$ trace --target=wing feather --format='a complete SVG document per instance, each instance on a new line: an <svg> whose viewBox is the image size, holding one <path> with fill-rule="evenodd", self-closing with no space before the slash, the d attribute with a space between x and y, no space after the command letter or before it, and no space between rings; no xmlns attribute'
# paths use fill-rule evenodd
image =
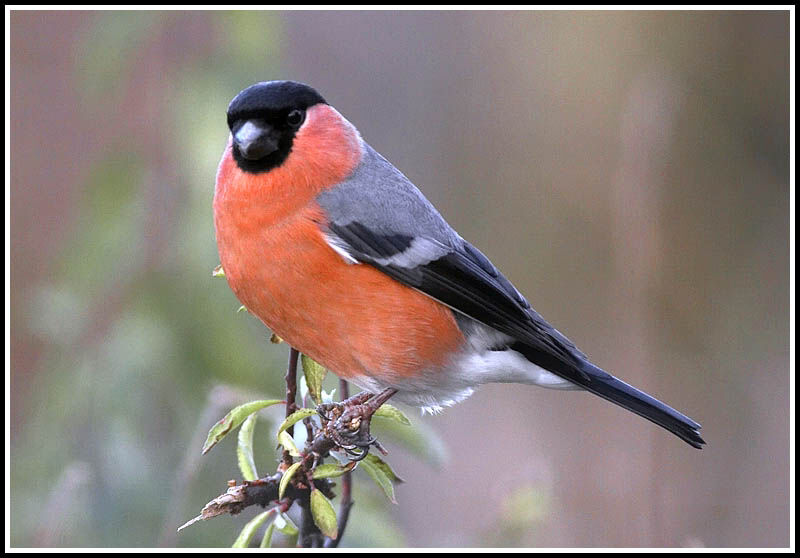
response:
<svg viewBox="0 0 800 558"><path fill-rule="evenodd" d="M357 260L373 266L402 283L416 289L465 315L511 336L530 346L526 356L539 366L574 380L576 375L587 379L580 366L586 357L566 338L540 317L506 278L473 246L462 240L461 249L439 245L443 252L440 257L414 266L402 265L392 262L407 260L399 257L416 240L406 234L381 234L358 222L344 224L328 223L328 234L333 235L342 243L348 246L347 253Z"/></svg>

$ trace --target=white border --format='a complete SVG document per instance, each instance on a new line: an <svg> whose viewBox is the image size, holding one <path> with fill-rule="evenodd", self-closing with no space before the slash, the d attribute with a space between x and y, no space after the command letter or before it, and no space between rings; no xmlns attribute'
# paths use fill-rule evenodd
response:
<svg viewBox="0 0 800 558"><path fill-rule="evenodd" d="M66 10L63 5L42 5L38 6L6 5L5 10L5 439L5 552L39 552L56 553L79 552L91 553L106 552L134 552L153 551L183 553L234 551L234 549L170 548L10 548L10 287L10 17L10 11L38 11L42 10L65 11L97 11L110 10L143 11L147 10L208 11L253 10L300 11L318 10L323 11L515 11L577 11L638 11L642 10L661 11L732 11L730 7L714 5L641 6L619 5L601 7L588 5L542 6L495 5L490 6L414 5L407 6L353 5L336 6L324 5L295 6L291 5L260 6L238 5L205 7L172 5L114 6L75 5ZM750 5L733 7L737 11L788 11L790 16L790 248L790 491L790 545L788 549L774 548L676 548L657 549L637 548L540 548L528 549L410 548L401 550L412 553L431 552L501 552L505 553L538 552L604 552L611 551L625 553L656 552L673 552L677 553L760 552L772 553L794 551L795 547L795 276L795 42L795 9L793 5ZM374 549L347 548L343 549L325 549L324 552L346 552L355 553L374 552ZM239 549L238 552L264 552L264 549ZM317 552L319 549L294 549L295 552ZM384 553L392 549L379 549ZM291 549L274 549L284 552Z"/></svg>

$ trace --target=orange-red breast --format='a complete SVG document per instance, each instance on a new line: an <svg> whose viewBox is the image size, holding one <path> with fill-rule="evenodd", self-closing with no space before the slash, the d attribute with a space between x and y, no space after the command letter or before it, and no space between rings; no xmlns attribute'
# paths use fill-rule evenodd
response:
<svg viewBox="0 0 800 558"><path fill-rule="evenodd" d="M395 399L436 412L469 396L477 385L492 382L513 382L563 389L584 389L647 418L699 449L703 444L698 423L593 365L567 338L545 321L481 252L460 237L413 184L362 139L356 128L309 86L288 80L255 83L237 95L228 106L227 119L231 134L218 169L214 201L214 216L220 260L230 286L244 306L287 342L343 378L374 394L389 387L397 390Z"/></svg>

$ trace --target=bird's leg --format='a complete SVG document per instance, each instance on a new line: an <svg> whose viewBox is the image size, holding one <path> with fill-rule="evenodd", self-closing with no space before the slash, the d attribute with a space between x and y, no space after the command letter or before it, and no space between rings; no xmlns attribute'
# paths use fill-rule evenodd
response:
<svg viewBox="0 0 800 558"><path fill-rule="evenodd" d="M331 420L337 418L344 412L344 407L360 405L363 404L372 397L376 395L366 391L362 392L342 401L333 403L324 403L317 406L317 412L326 420ZM334 417L331 413L335 410L341 411Z"/></svg>
<svg viewBox="0 0 800 558"><path fill-rule="evenodd" d="M371 436L369 430L371 418L378 408L398 391L393 388L388 388L377 394L372 394L368 392L362 392L342 402L322 405L317 408L323 419L325 433L340 447L357 459L362 459L366 456L371 445L376 445L380 451L385 452L376 439Z"/></svg>

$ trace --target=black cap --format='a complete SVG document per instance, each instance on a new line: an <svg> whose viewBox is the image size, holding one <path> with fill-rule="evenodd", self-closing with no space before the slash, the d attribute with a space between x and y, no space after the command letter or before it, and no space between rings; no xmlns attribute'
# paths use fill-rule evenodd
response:
<svg viewBox="0 0 800 558"><path fill-rule="evenodd" d="M327 104L323 97L312 87L295 81L277 80L257 83L248 87L235 96L228 106L227 113L228 125L231 126L236 120L260 116L266 113L277 113L293 109L299 109L303 110L320 103Z"/></svg>

